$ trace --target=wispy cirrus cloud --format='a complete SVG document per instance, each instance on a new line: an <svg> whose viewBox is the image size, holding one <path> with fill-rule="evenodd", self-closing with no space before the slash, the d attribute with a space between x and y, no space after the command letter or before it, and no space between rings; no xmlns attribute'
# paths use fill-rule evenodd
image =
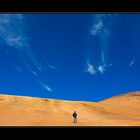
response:
<svg viewBox="0 0 140 140"><path fill-rule="evenodd" d="M137 49L135 54L131 61L130 61L129 65L130 67L134 65L134 62L135 64L138 56L139 56L140 52L140 47L137 48L139 49ZM138 47L140 44L140 43L138 43Z"/></svg>
<svg viewBox="0 0 140 140"><path fill-rule="evenodd" d="M92 35L96 36L99 35L101 37L105 37L109 35L110 31L110 27L112 16L111 14L95 14L94 16L94 20L93 24L90 29L91 36Z"/></svg>
<svg viewBox="0 0 140 140"><path fill-rule="evenodd" d="M130 66L132 66L135 62L136 61L132 60L129 65Z"/></svg>
<svg viewBox="0 0 140 140"><path fill-rule="evenodd" d="M98 37L98 43L101 51L99 56L97 62L93 62L95 63L94 66L91 64L87 64L87 69L86 71L90 72L92 74L100 73L103 74L106 70L108 66L112 66L109 64L108 63L108 56L109 44L111 31L111 27L113 18L114 16L115 18L116 14L94 14L93 18L93 22L91 27L90 28L90 34L94 37ZM88 56L88 58L92 59L92 56ZM93 47L91 50L93 51Z"/></svg>
<svg viewBox="0 0 140 140"><path fill-rule="evenodd" d="M48 63L48 67L51 69L55 70L57 69L53 66L49 64Z"/></svg>
<svg viewBox="0 0 140 140"><path fill-rule="evenodd" d="M93 65L88 62L87 63L87 67L85 71L83 72L87 72L92 75L96 74L96 71Z"/></svg>
<svg viewBox="0 0 140 140"><path fill-rule="evenodd" d="M102 74L106 71L107 67L109 67L113 65L111 64L107 64L109 65L104 65L98 66L98 71Z"/></svg>
<svg viewBox="0 0 140 140"><path fill-rule="evenodd" d="M102 30L104 25L103 26L103 22L104 21L100 20L92 26L90 30L91 34L94 35L98 35L101 31Z"/></svg>
<svg viewBox="0 0 140 140"><path fill-rule="evenodd" d="M100 66L99 65L98 70L102 75L104 73L106 69L105 70L105 66Z"/></svg>
<svg viewBox="0 0 140 140"><path fill-rule="evenodd" d="M41 56L43 59L45 63L47 68L49 68L53 70L57 70L57 68L55 66L51 65L47 62L45 57L43 56Z"/></svg>
<svg viewBox="0 0 140 140"><path fill-rule="evenodd" d="M29 38L26 33L25 30L26 26L25 19L23 14L0 14L0 42L10 47L12 47L18 50L19 54L19 56L21 59L23 63L26 67L38 80L41 86L45 89L50 92L52 92L52 89L47 85L43 83L40 79L38 75L38 72L39 72L41 72L44 70L44 66L39 62L33 54L32 48L31 47L29 43ZM29 63L28 64L27 58L28 57L37 70L39 70L38 71L37 73ZM52 69L56 69L54 67L50 65L49 67ZM17 67L16 68L19 72L21 69Z"/></svg>
<svg viewBox="0 0 140 140"><path fill-rule="evenodd" d="M49 86L45 84L43 85L44 89L45 89L50 92L52 92L52 88Z"/></svg>
<svg viewBox="0 0 140 140"><path fill-rule="evenodd" d="M38 76L37 72L36 72L32 70L33 71L31 71L33 75Z"/></svg>
<svg viewBox="0 0 140 140"><path fill-rule="evenodd" d="M108 67L112 66L112 64L104 65L100 65L96 67L92 64L88 62L87 61L87 66L86 70L83 71L86 72L92 75L96 75L98 73L102 74L106 71L107 67Z"/></svg>
<svg viewBox="0 0 140 140"><path fill-rule="evenodd" d="M18 49L19 51L23 51L22 55L24 55L25 52L29 58L38 70L41 71L43 70L43 68L42 64L40 64L33 54L32 49L29 43L29 38L25 32L26 27L25 24L25 19L23 15L21 14L0 14L0 36L1 42L2 42L8 46Z"/></svg>
<svg viewBox="0 0 140 140"><path fill-rule="evenodd" d="M48 85L46 84L42 81L38 80L40 84L43 88L44 89L49 92L53 92L52 88Z"/></svg>
<svg viewBox="0 0 140 140"><path fill-rule="evenodd" d="M6 45L17 48L26 47L28 46L28 44L26 40L28 38L26 38L23 30L24 26L24 18L22 14L0 14L0 37L1 39Z"/></svg>

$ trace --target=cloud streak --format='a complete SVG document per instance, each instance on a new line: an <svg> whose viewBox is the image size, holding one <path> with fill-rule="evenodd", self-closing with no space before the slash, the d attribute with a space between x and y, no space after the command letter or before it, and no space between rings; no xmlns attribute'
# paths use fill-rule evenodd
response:
<svg viewBox="0 0 140 140"><path fill-rule="evenodd" d="M132 62L128 65L131 66L136 62L133 60L134 61L130 61Z"/></svg>
<svg viewBox="0 0 140 140"><path fill-rule="evenodd" d="M114 13L113 15L111 14L94 14L94 20L91 27L89 31L90 31L90 33L94 38L98 39L98 41L100 49L100 54L97 61L95 62L94 66L90 64L87 64L87 69L86 71L92 74L95 74L99 72L99 73L103 74L106 70L108 66L112 66L109 64L108 63L108 57L109 43L110 39L111 29L112 20L114 16Z"/></svg>
<svg viewBox="0 0 140 140"><path fill-rule="evenodd" d="M39 84L41 85L43 89L49 92L53 92L52 88L48 85L44 83L44 82L39 79L38 80Z"/></svg>
<svg viewBox="0 0 140 140"><path fill-rule="evenodd" d="M44 56L41 56L45 63L47 67L53 70L57 70L56 67L53 66L49 64L46 60Z"/></svg>
<svg viewBox="0 0 140 140"><path fill-rule="evenodd" d="M111 14L95 14L94 17L94 22L92 26L91 27L90 31L91 35L103 37L107 37L108 36L110 32L110 28L112 16Z"/></svg>
<svg viewBox="0 0 140 140"><path fill-rule="evenodd" d="M103 26L103 22L104 21L100 20L92 26L90 31L92 35L97 35L102 31L104 24Z"/></svg>
<svg viewBox="0 0 140 140"><path fill-rule="evenodd" d="M140 47L137 48L139 49L137 49L135 54L130 63L129 64L130 68L133 64L134 66L135 61L136 63L137 58L139 55L140 51ZM138 43L138 47L140 44L140 43Z"/></svg>
<svg viewBox="0 0 140 140"><path fill-rule="evenodd" d="M45 84L42 85L44 89L45 89L49 92L52 92L52 88L49 86Z"/></svg>
<svg viewBox="0 0 140 140"><path fill-rule="evenodd" d="M38 72L42 72L44 68L42 64L41 65L33 54L31 47L29 43L29 36L28 38L25 32L25 20L23 15L21 14L0 14L0 42L10 47L12 47L18 50L19 55L22 61L26 67L38 80L41 86L46 90L50 92L52 92L52 89L46 84L40 80L38 76ZM38 71L37 73L34 69L33 71L32 67L29 64L27 60L27 56L30 59L32 63ZM55 69L53 66L49 65L49 66L51 69ZM16 69L19 71L21 70L17 67ZM24 56L26 55L26 57Z"/></svg>
<svg viewBox="0 0 140 140"><path fill-rule="evenodd" d="M109 67L113 65L111 64L107 64L109 65L102 65L98 67L98 71L102 74L106 71L107 67Z"/></svg>
<svg viewBox="0 0 140 140"><path fill-rule="evenodd" d="M48 67L51 69L55 70L57 69L53 66L49 64L48 63Z"/></svg>
<svg viewBox="0 0 140 140"><path fill-rule="evenodd" d="M100 66L99 65L98 70L102 75L104 73L106 69L105 70L105 66Z"/></svg>
<svg viewBox="0 0 140 140"><path fill-rule="evenodd" d="M24 22L23 24L24 19L22 14L0 14L0 37L5 44L12 47L19 48L27 47L28 45L27 40L26 42L26 38L23 31L24 29L23 30L24 26Z"/></svg>
<svg viewBox="0 0 140 140"><path fill-rule="evenodd" d="M100 65L96 67L92 64L88 62L87 61L87 66L86 70L83 71L86 72L92 75L96 75L98 73L102 74L106 71L107 67L108 67L112 66L112 64L104 65Z"/></svg>
<svg viewBox="0 0 140 140"><path fill-rule="evenodd" d="M87 63L87 67L85 71L83 72L87 72L92 75L96 74L96 71L93 65L88 62Z"/></svg>
<svg viewBox="0 0 140 140"><path fill-rule="evenodd" d="M43 67L37 60L34 56L30 45L28 39L29 41L29 36L28 38L25 32L25 20L23 15L21 14L0 14L0 37L2 42L8 46L18 49L20 51L24 51L22 52L27 54L27 55L38 70L41 71L43 70Z"/></svg>

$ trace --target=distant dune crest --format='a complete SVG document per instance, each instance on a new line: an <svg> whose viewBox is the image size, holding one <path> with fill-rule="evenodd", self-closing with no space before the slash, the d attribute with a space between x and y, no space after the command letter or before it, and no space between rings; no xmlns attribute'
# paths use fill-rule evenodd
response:
<svg viewBox="0 0 140 140"><path fill-rule="evenodd" d="M22 96L7 95L1 94L0 97L0 126L76 126L131 126L140 126L140 105L139 107L140 99L140 91L135 91L137 92L131 92L127 94L121 94L117 96L114 96L105 100L98 102L71 101L59 100L45 98L41 98ZM78 114L78 123L74 125L72 116L72 112L76 110Z"/></svg>

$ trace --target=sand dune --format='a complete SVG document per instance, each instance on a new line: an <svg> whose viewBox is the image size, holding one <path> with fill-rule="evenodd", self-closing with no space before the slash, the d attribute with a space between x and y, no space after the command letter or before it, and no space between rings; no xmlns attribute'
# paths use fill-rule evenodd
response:
<svg viewBox="0 0 140 140"><path fill-rule="evenodd" d="M71 101L58 100L52 99L41 98L37 98L21 96L16 96L0 94L0 126L140 126L140 92L131 92L133 93L124 94L117 96L112 97L108 99L98 102ZM78 113L78 122L77 124L73 123L73 121L72 114L75 109Z"/></svg>

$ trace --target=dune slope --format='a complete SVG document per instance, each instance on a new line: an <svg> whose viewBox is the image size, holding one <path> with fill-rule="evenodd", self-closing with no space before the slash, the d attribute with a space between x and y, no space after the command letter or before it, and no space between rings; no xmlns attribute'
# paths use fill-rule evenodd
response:
<svg viewBox="0 0 140 140"><path fill-rule="evenodd" d="M57 100L53 99L41 98L37 98L22 96L16 96L0 94L0 126L140 126L140 92L134 92L132 93L124 94L117 96L112 97L108 99L98 102L71 101ZM78 122L77 124L73 123L72 113L76 110L78 114Z"/></svg>

